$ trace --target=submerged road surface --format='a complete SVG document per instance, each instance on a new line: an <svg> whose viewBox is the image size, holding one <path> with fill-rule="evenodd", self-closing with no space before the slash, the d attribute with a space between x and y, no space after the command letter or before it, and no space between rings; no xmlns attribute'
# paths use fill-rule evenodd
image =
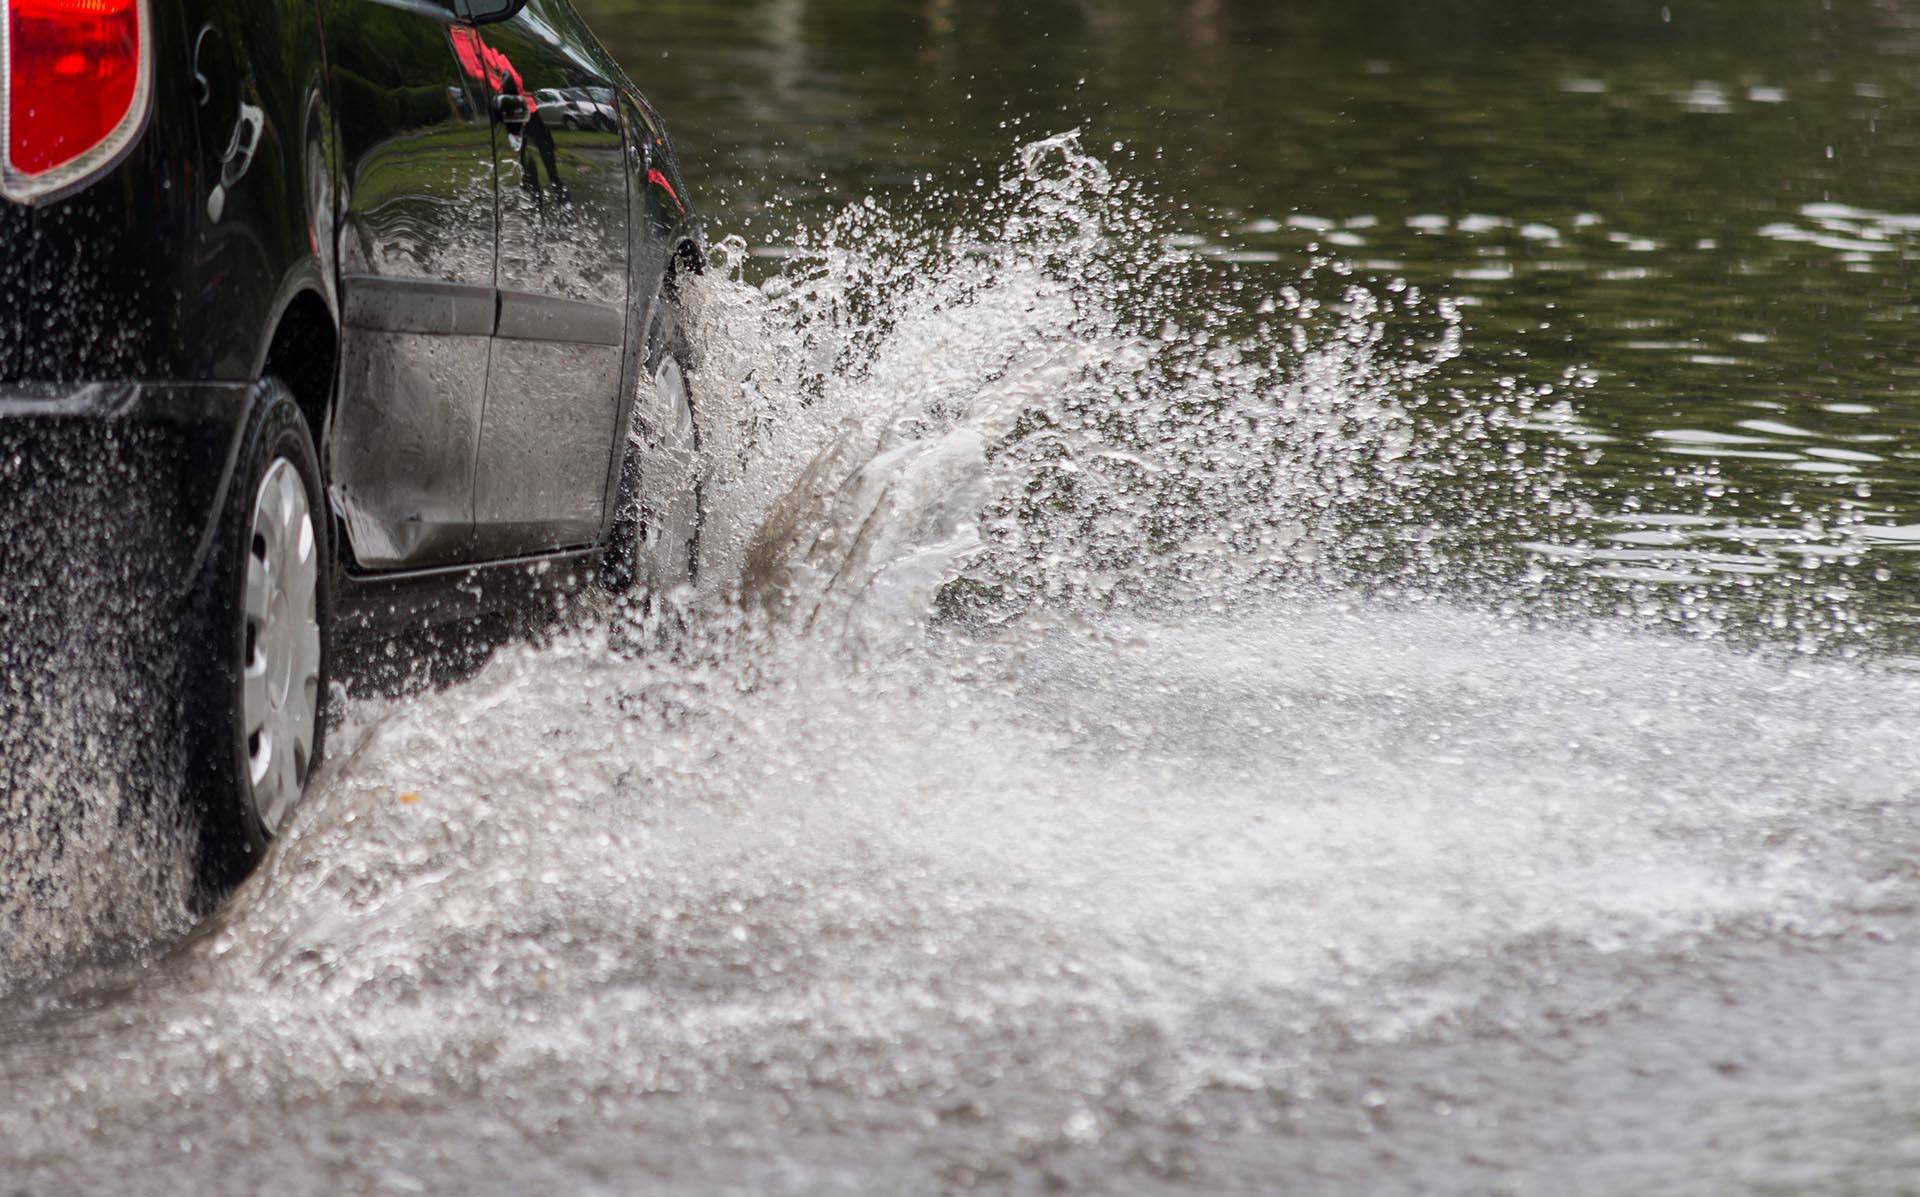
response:
<svg viewBox="0 0 1920 1197"><path fill-rule="evenodd" d="M1130 624L1109 643L1046 637L1014 657L938 640L906 662L854 671L816 645L744 644L670 665L612 658L589 641L508 652L473 683L372 718L268 868L204 931L150 969L31 1000L0 1024L0 1172L21 1191L586 1192L1911 1192L1920 1170L1920 1025L1911 996L1920 831L1907 793L1920 759L1908 722L1920 680L1837 666L1790 666L1623 634L1519 632L1475 615L1285 607L1195 629Z"/></svg>
<svg viewBox="0 0 1920 1197"><path fill-rule="evenodd" d="M798 268L757 289L722 276L702 288L710 516L701 594L579 618L546 644L510 646L464 685L348 706L326 773L263 868L215 916L172 946L18 985L0 1012L0 1192L249 1193L1913 1193L1920 1190L1920 1005L1910 993L1920 939L1920 676L1897 667L1652 630L1631 615L1525 618L1449 592L1436 555L1426 586L1343 581L1344 552L1441 543L1425 486L1452 443L1400 406L1449 345L1393 352L1371 327L1421 300L1350 297L1348 322L1328 332L1283 296L1271 332L1165 330L1142 280L1172 268L1155 238L1129 240L1131 196L1068 139L1033 146L1011 175L1002 237L929 271L925 247L860 208ZM99 858L43 884L41 944L64 909L98 922ZM178 926L177 894L111 903L135 939ZM857 328L837 302L852 279L881 280L887 307Z"/></svg>

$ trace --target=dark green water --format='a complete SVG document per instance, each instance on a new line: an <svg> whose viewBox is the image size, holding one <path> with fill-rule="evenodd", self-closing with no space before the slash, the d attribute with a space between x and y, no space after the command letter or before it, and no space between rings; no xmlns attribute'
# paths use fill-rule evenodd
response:
<svg viewBox="0 0 1920 1197"><path fill-rule="evenodd" d="M1027 4L950 0L581 0L591 21L675 127L690 178L714 229L764 248L866 196L933 220L994 179L1020 142L1079 126L1089 147L1156 196L1158 232L1217 266L1216 278L1253 296L1289 284L1319 258L1379 293L1402 279L1460 311L1463 353L1422 385L1426 422L1502 406L1507 424L1433 479L1433 521L1453 528L1457 576L1522 604L1636 615L1835 650L1906 656L1920 646L1920 451L1908 431L1920 409L1909 321L1920 232L1920 5L1898 0L1598 0L1578 5L1468 0L1085 0ZM1503 406L1516 393L1538 398L1516 415Z"/></svg>

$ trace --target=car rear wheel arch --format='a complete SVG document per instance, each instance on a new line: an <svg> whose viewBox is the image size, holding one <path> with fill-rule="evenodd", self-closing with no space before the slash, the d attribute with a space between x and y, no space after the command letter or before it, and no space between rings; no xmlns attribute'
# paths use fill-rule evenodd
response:
<svg viewBox="0 0 1920 1197"><path fill-rule="evenodd" d="M317 291L304 287L296 291L281 310L258 375L282 382L292 393L306 421L314 445L324 451L326 424L331 408L338 362L340 336L337 322L330 307Z"/></svg>

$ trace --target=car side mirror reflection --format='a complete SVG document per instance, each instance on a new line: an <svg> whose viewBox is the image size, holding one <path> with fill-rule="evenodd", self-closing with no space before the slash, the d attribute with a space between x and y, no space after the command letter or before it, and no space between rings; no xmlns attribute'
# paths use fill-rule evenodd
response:
<svg viewBox="0 0 1920 1197"><path fill-rule="evenodd" d="M525 6L527 0L456 0L456 11L461 18L475 25L481 25L506 21L517 15Z"/></svg>

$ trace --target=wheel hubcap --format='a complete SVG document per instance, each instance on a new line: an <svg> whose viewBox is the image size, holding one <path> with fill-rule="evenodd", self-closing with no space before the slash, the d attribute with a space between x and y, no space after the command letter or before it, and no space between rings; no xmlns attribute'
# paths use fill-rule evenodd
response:
<svg viewBox="0 0 1920 1197"><path fill-rule="evenodd" d="M304 789L312 761L319 706L321 640L318 611L319 553L306 487L297 469L283 457L271 465L257 491L246 563L244 652L241 705L250 802L264 832L276 834Z"/></svg>

